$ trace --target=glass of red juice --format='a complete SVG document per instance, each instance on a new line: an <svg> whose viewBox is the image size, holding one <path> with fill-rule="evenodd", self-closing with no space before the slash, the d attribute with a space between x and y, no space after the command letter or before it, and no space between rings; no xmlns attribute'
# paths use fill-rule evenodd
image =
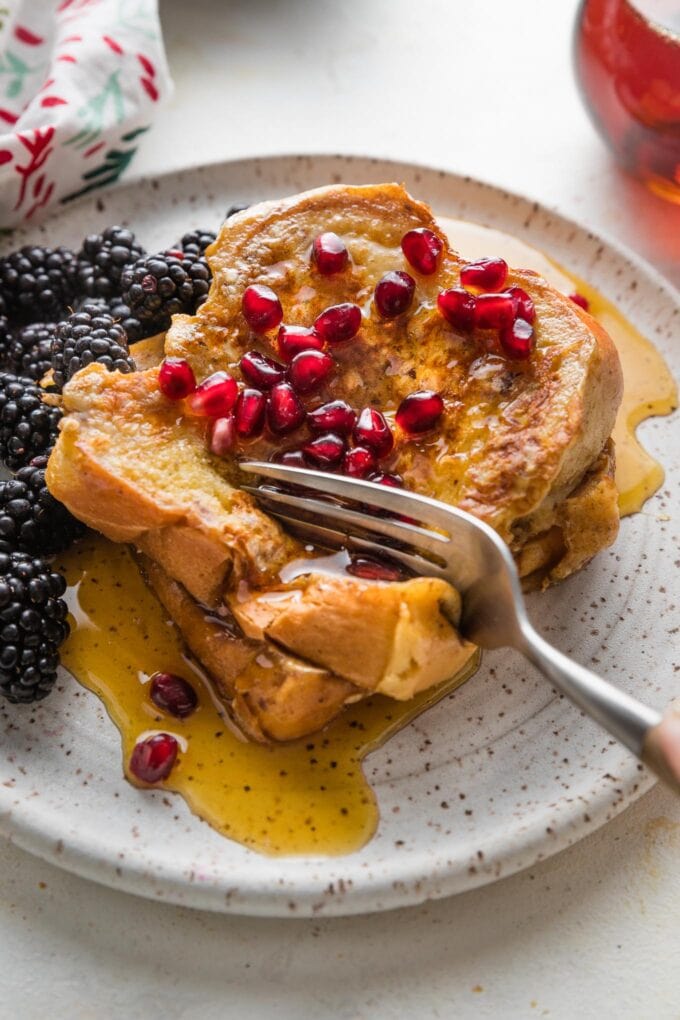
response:
<svg viewBox="0 0 680 1020"><path fill-rule="evenodd" d="M668 200L680 204L680 0L583 0L577 17L574 39L575 71L585 104L596 127L622 166L642 180L650 190Z"/></svg>

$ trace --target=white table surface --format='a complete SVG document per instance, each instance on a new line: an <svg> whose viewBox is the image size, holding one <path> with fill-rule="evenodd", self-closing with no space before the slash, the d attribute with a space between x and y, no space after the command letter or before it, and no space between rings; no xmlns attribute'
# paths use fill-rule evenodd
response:
<svg viewBox="0 0 680 1020"><path fill-rule="evenodd" d="M148 902L95 886L0 842L0 1018L75 1018L276 1018L296 1020L456 1017L589 1017L639 1020L680 1017L680 804L658 787L604 829L532 870L455 898L384 915L343 920L269 921L218 916ZM615 169L581 108L571 75L569 45L575 0L489 0L479 3L445 0L161 0L162 17L176 92L144 143L133 172L140 176L225 158L301 151L366 153L425 162L487 179L539 199L623 241L680 284L680 208L666 205Z"/></svg>

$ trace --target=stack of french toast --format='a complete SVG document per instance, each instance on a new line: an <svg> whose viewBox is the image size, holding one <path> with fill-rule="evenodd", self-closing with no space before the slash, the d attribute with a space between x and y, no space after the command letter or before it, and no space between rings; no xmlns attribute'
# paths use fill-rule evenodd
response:
<svg viewBox="0 0 680 1020"><path fill-rule="evenodd" d="M262 423L253 433L216 445L214 419L163 392L152 343L137 353L137 372L121 375L95 363L77 373L64 389L62 431L47 468L49 489L76 517L111 540L131 545L144 575L246 736L255 740L286 741L320 729L347 705L375 692L403 700L454 675L472 652L458 632L460 595L441 579L325 569L326 556L290 535L242 489L241 460L298 457L300 464L315 434L311 411L340 400L358 416L367 408L379 411L393 438L374 475L460 507L491 525L509 545L527 587L543 587L575 572L617 536L618 515L611 434L622 390L620 365L612 341L594 319L530 270L509 269L502 291L523 294L531 308L531 346L517 356L482 319L458 326L442 313L441 293L460 289L465 262L428 209L396 183L376 186L333 186L253 206L227 220L207 254L213 277L208 297L194 316L177 315L157 348L157 363L188 364L198 385L221 372L236 380L241 391L250 385L239 365L245 353L258 352L287 371L276 329L254 329L243 309L249 287L276 294L285 325L311 335L319 315L342 304L361 309L360 327L350 339L315 347L332 355L332 369L313 391L298 395L304 414L290 432ZM411 433L398 425L398 409L411 394L437 394L443 409L434 427ZM376 302L376 288L391 273L414 282L407 309L392 315ZM403 238L413 232L437 238L433 267L419 273L404 253ZM332 233L348 254L340 267L325 273L313 256L315 239Z"/></svg>

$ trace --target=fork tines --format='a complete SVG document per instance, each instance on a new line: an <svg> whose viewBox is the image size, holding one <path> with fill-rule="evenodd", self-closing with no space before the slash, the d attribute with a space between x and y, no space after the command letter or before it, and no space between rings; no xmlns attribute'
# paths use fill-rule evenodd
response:
<svg viewBox="0 0 680 1020"><path fill-rule="evenodd" d="M246 471L292 487L293 491L268 484L242 487L267 505L267 511L316 544L333 547L349 546L374 555L389 555L417 573L439 574L447 564L442 552L450 542L448 536L411 522L413 516L432 517L430 501L423 497L362 480L341 477L311 470L267 463L251 462L240 465ZM374 507L394 516L375 516Z"/></svg>

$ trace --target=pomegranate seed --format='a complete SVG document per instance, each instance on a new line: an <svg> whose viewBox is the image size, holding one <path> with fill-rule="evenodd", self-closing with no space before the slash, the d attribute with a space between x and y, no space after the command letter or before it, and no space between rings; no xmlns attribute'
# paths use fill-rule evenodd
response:
<svg viewBox="0 0 680 1020"><path fill-rule="evenodd" d="M314 328L317 334L325 341L332 344L347 341L355 337L361 326L362 314L358 305L350 303L344 303L330 307L320 314L315 321Z"/></svg>
<svg viewBox="0 0 680 1020"><path fill-rule="evenodd" d="M270 392L267 402L267 422L272 432L279 435L293 431L301 425L305 419L305 410L290 383L283 382L275 385Z"/></svg>
<svg viewBox="0 0 680 1020"><path fill-rule="evenodd" d="M589 310L589 302L587 298L583 295L578 292L571 293L569 296L572 301L583 309L587 311Z"/></svg>
<svg viewBox="0 0 680 1020"><path fill-rule="evenodd" d="M261 389L268 389L285 378L285 367L267 356L255 350L250 350L241 357L239 364L240 369L245 379L253 385Z"/></svg>
<svg viewBox="0 0 680 1020"><path fill-rule="evenodd" d="M401 271L390 271L378 283L375 289L375 303L381 316L385 318L394 318L406 311L412 302L415 289L415 281L409 274Z"/></svg>
<svg viewBox="0 0 680 1020"><path fill-rule="evenodd" d="M327 433L311 440L302 447L303 455L315 464L321 466L333 466L338 464L343 458L345 450L345 442L343 438L333 433Z"/></svg>
<svg viewBox="0 0 680 1020"><path fill-rule="evenodd" d="M178 718L185 718L194 712L198 704L198 698L192 685L180 676L174 674L160 672L153 675L150 686L150 698L158 708Z"/></svg>
<svg viewBox="0 0 680 1020"><path fill-rule="evenodd" d="M394 488L405 488L405 483L401 475L394 473L375 473L369 477L369 480L375 483ZM378 510L374 512L376 516L390 517L401 522L417 526L419 522L415 519L409 516L400 514L394 514L384 510Z"/></svg>
<svg viewBox="0 0 680 1020"><path fill-rule="evenodd" d="M331 431L341 435L349 435L356 421L356 414L349 404L342 400L335 400L322 405L308 412L307 419L310 428L316 432Z"/></svg>
<svg viewBox="0 0 680 1020"><path fill-rule="evenodd" d="M301 450L287 450L285 451L276 451L271 458L273 462L295 467L305 468L309 466L304 454Z"/></svg>
<svg viewBox="0 0 680 1020"><path fill-rule="evenodd" d="M225 416L234 408L238 394L238 386L236 381L228 372L219 371L214 373L201 383L188 399L188 405L192 413L196 415L216 418Z"/></svg>
<svg viewBox="0 0 680 1020"><path fill-rule="evenodd" d="M351 477L364 478L374 472L377 466L377 460L375 455L370 449L360 446L356 446L345 454L343 461L342 468L343 473Z"/></svg>
<svg viewBox="0 0 680 1020"><path fill-rule="evenodd" d="M397 488L404 488L405 484L403 479L399 474L393 473L379 473L371 474L370 481L390 487Z"/></svg>
<svg viewBox="0 0 680 1020"><path fill-rule="evenodd" d="M323 350L324 342L316 333L314 329L302 326L282 325L279 330L277 340L279 352L285 361L289 361L300 352L307 350Z"/></svg>
<svg viewBox="0 0 680 1020"><path fill-rule="evenodd" d="M407 571L398 564L385 560L374 559L362 556L354 556L345 568L346 572L361 579L392 582L403 580L410 576Z"/></svg>
<svg viewBox="0 0 680 1020"><path fill-rule="evenodd" d="M439 422L444 410L444 402L438 393L428 390L421 390L408 395L402 400L396 413L395 419L400 428L410 434L419 434L429 431Z"/></svg>
<svg viewBox="0 0 680 1020"><path fill-rule="evenodd" d="M535 320L535 308L533 300L528 293L518 286L511 286L503 292L509 294L516 300L516 314L523 319L531 323Z"/></svg>
<svg viewBox="0 0 680 1020"><path fill-rule="evenodd" d="M452 288L439 294L437 300L438 308L445 319L454 327L464 332L472 330L474 323L474 311L476 300L474 296L462 288Z"/></svg>
<svg viewBox="0 0 680 1020"><path fill-rule="evenodd" d="M269 331L281 323L283 316L282 307L278 297L272 289L264 285L251 285L245 289L242 300L242 311L248 325L256 332L261 333Z"/></svg>
<svg viewBox="0 0 680 1020"><path fill-rule="evenodd" d="M233 448L236 438L235 421L233 413L229 415L215 419L211 425L209 446L212 453L218 456L224 456Z"/></svg>
<svg viewBox="0 0 680 1020"><path fill-rule="evenodd" d="M490 293L477 296L474 311L474 323L477 328L484 329L499 329L511 325L517 315L517 307L515 298L511 295L503 293Z"/></svg>
<svg viewBox="0 0 680 1020"><path fill-rule="evenodd" d="M508 272L508 266L506 261L498 256L489 258L483 258L467 264L462 267L460 275L461 283L467 287L471 286L486 291L495 291L500 289L505 282Z"/></svg>
<svg viewBox="0 0 680 1020"><path fill-rule="evenodd" d="M313 243L313 257L319 272L323 275L332 275L346 268L349 261L349 254L346 246L340 237L332 232L325 232L317 237Z"/></svg>
<svg viewBox="0 0 680 1020"><path fill-rule="evenodd" d="M136 744L131 755L129 765L130 770L135 777L144 782L151 784L161 781L168 777L176 761L178 750L178 742L172 735L165 733L158 733Z"/></svg>
<svg viewBox="0 0 680 1020"><path fill-rule="evenodd" d="M509 357L516 360L525 360L529 358L534 346L534 331L532 325L522 318L517 318L515 322L501 330L499 337L500 343L504 353Z"/></svg>
<svg viewBox="0 0 680 1020"><path fill-rule="evenodd" d="M238 436L242 438L252 438L261 433L264 425L266 402L265 394L260 390L252 388L246 388L239 395L235 409L235 425Z"/></svg>
<svg viewBox="0 0 680 1020"><path fill-rule="evenodd" d="M362 410L353 431L353 436L357 445L366 446L373 451L378 458L384 457L392 450L394 443L392 432L382 413L374 408L367 407Z"/></svg>
<svg viewBox="0 0 680 1020"><path fill-rule="evenodd" d="M196 382L193 370L187 361L183 359L170 357L164 359L160 366L158 378L160 392L170 400L179 400L185 398L196 390Z"/></svg>
<svg viewBox="0 0 680 1020"><path fill-rule="evenodd" d="M401 244L402 251L408 262L415 270L424 275L431 275L437 270L438 259L443 247L443 242L435 233L426 228L417 228L407 232L402 239Z"/></svg>
<svg viewBox="0 0 680 1020"><path fill-rule="evenodd" d="M319 388L329 376L335 366L333 358L325 352L314 350L306 350L296 355L291 362L288 369L288 377L297 392L305 394Z"/></svg>

